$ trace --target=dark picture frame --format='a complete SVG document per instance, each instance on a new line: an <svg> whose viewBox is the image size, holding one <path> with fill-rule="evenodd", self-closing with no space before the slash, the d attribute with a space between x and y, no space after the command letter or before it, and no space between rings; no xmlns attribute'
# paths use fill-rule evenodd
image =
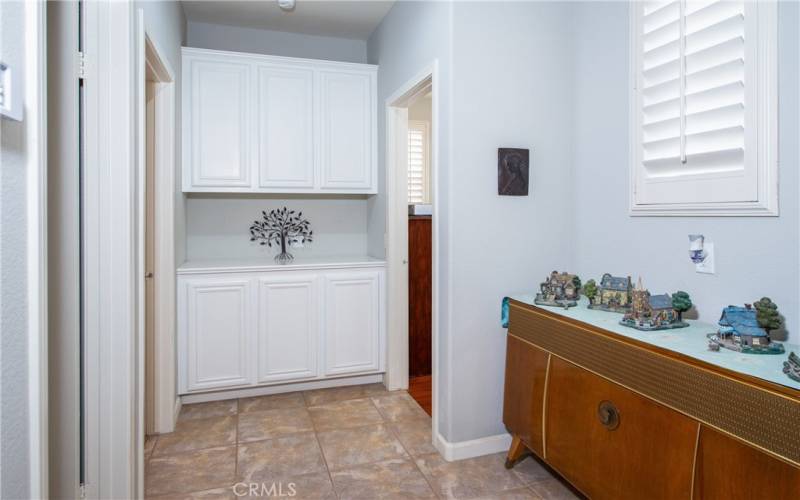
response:
<svg viewBox="0 0 800 500"><path fill-rule="evenodd" d="M527 196L529 192L529 150L517 148L498 148L498 195L503 196Z"/></svg>

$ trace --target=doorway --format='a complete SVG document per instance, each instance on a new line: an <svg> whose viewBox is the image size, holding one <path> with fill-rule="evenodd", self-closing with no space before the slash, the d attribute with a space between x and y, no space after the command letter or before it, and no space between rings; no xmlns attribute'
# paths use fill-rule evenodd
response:
<svg viewBox="0 0 800 500"><path fill-rule="evenodd" d="M406 389L431 416L434 444L438 441L437 383L438 301L438 246L439 222L437 218L438 112L437 64L435 60L386 99L386 164L387 216L386 252L388 291L388 339L386 385L390 390Z"/></svg>
<svg viewBox="0 0 800 500"><path fill-rule="evenodd" d="M138 197L138 265L141 271L137 279L139 288L139 349L144 355L139 364L142 374L139 378L143 405L143 436L174 431L177 400L175 386L175 330L174 325L175 285L174 228L175 167L174 130L174 77L171 69L150 37L145 34L143 41L143 66L139 105L140 127Z"/></svg>

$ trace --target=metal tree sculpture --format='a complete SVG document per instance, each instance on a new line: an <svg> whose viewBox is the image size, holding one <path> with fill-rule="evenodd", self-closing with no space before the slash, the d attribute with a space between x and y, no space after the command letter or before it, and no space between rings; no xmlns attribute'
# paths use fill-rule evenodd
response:
<svg viewBox="0 0 800 500"><path fill-rule="evenodd" d="M287 252L287 239L292 240L300 238L305 242L313 242L313 233L310 229L310 222L302 217L302 212L296 212L285 207L281 209L272 210L268 213L262 210L262 220L254 221L250 228L251 241L259 241L261 245L265 245L269 247L280 245L281 253L275 256L276 263L284 264L293 260L293 256Z"/></svg>

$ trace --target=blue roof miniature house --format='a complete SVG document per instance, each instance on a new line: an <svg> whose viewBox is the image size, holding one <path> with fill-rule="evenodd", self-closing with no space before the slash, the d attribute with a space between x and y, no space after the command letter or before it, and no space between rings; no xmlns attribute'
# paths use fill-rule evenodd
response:
<svg viewBox="0 0 800 500"><path fill-rule="evenodd" d="M761 344L768 344L769 340L767 332L759 325L756 314L756 310L749 305L744 307L736 306L729 306L724 308L719 322L720 327L719 332L720 336L728 336L732 335L740 340L744 345Z"/></svg>

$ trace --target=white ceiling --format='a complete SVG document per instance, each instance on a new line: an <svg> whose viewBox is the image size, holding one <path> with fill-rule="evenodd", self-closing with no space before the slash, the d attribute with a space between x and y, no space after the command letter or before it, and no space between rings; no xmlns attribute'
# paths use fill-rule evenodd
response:
<svg viewBox="0 0 800 500"><path fill-rule="evenodd" d="M359 1L321 0L297 0L295 9L289 13L279 9L277 0L253 0L247 1L225 0L213 1L182 1L187 20L192 21L306 34L366 40L392 7L394 0L363 0Z"/></svg>

